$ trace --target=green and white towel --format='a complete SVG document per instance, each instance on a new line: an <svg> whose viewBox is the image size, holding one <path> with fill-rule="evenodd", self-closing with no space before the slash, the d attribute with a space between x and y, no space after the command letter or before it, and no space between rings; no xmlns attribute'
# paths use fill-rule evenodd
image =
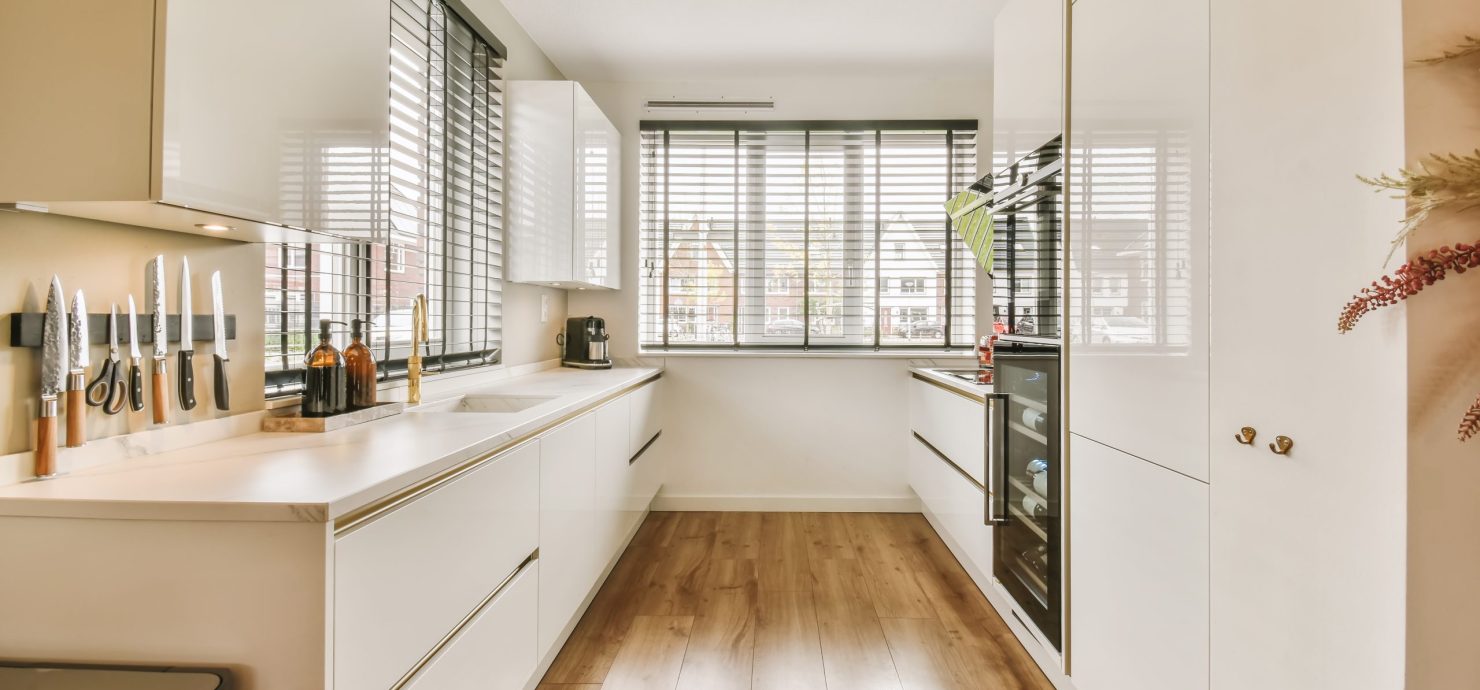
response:
<svg viewBox="0 0 1480 690"><path fill-rule="evenodd" d="M993 218L989 209L988 194L973 187L958 194L946 203L946 208L954 224L954 229L970 250L981 267L988 272L992 271L994 226Z"/></svg>

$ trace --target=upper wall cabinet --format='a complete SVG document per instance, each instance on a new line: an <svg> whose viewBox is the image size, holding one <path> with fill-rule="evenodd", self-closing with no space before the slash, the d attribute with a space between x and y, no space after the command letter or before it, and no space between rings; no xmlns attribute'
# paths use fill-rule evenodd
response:
<svg viewBox="0 0 1480 690"><path fill-rule="evenodd" d="M365 229L377 194L371 179L388 139L388 46L391 3L350 0L73 0L7 3L0 26L0 86L10 96L0 114L0 147L7 161L0 169L0 202L25 202L58 213L196 233L215 230L225 237L244 240L311 241L324 239L298 229L328 232Z"/></svg>
<svg viewBox="0 0 1480 690"><path fill-rule="evenodd" d="M1063 133L1063 120L1065 85L1064 41L1066 0L1011 0L1002 9L994 25L992 167L994 171L1014 162Z"/></svg>
<svg viewBox="0 0 1480 690"><path fill-rule="evenodd" d="M511 281L567 288L619 288L620 206L620 136L615 127L578 83L566 81L512 81L508 83L508 191L510 248L509 275Z"/></svg>

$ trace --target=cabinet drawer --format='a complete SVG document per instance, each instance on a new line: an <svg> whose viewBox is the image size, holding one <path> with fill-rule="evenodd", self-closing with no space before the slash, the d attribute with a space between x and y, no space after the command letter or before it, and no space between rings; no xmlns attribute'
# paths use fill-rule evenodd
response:
<svg viewBox="0 0 1480 690"><path fill-rule="evenodd" d="M972 563L982 574L991 577L993 555L992 528L985 524L985 495L981 490L913 436L909 439L910 449L909 479L924 505L956 547L963 551L955 553L959 560Z"/></svg>
<svg viewBox="0 0 1480 690"><path fill-rule="evenodd" d="M660 395L663 379L657 379L632 391L630 395L630 413L629 458L639 452L662 428L660 411L661 407Z"/></svg>
<svg viewBox="0 0 1480 690"><path fill-rule="evenodd" d="M534 672L538 663L534 631L537 625L538 561L533 561L511 581L405 686L405 690L522 690Z"/></svg>
<svg viewBox="0 0 1480 690"><path fill-rule="evenodd" d="M988 486L985 474L985 411L983 403L968 399L930 383L916 379L911 381L910 420L912 429L974 479L979 485Z"/></svg>
<svg viewBox="0 0 1480 690"><path fill-rule="evenodd" d="M388 688L407 672L536 549L538 541L539 442L531 442L496 458L336 540L334 551L335 685L341 689Z"/></svg>

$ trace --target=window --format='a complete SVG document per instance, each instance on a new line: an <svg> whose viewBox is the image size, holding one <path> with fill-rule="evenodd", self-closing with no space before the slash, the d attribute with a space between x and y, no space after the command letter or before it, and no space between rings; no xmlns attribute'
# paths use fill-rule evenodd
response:
<svg viewBox="0 0 1480 690"><path fill-rule="evenodd" d="M424 353L428 370L498 363L502 336L501 303L503 272L502 194L503 146L501 69L506 49L494 38L453 13L442 0L392 0L389 49L389 143L358 141L348 133L342 141L290 137L291 149L284 162L295 174L290 179L319 181L317 188L284 188L284 207L296 210L304 227L320 227L348 239L342 243L277 245L266 252L266 364L268 396L298 392L305 353L316 344L317 320L367 318L375 323L365 334L386 378L403 377L411 343L412 306L418 293L428 296L431 341Z"/></svg>
<svg viewBox="0 0 1480 690"><path fill-rule="evenodd" d="M642 122L641 127L641 345L649 349L884 349L893 348L938 349L971 345L974 339L975 261L951 228L943 202L975 179L975 121L876 122ZM922 309L916 323L897 324L899 308Z"/></svg>

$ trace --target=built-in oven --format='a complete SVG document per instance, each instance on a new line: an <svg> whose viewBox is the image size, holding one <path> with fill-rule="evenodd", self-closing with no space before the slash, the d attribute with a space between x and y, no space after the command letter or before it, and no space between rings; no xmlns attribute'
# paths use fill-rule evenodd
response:
<svg viewBox="0 0 1480 690"><path fill-rule="evenodd" d="M993 228L992 253L989 270L993 292L994 323L1002 333L1056 341L1062 338L1063 324L1063 162L1062 137L1057 137L978 183L991 186L990 209Z"/></svg>
<svg viewBox="0 0 1480 690"><path fill-rule="evenodd" d="M993 575L1052 646L1061 650L1062 586L1061 418L1060 381L1061 350L1058 344L1006 336L996 345L994 391L987 399L987 469L990 476L985 514L987 522L992 525L994 546Z"/></svg>

